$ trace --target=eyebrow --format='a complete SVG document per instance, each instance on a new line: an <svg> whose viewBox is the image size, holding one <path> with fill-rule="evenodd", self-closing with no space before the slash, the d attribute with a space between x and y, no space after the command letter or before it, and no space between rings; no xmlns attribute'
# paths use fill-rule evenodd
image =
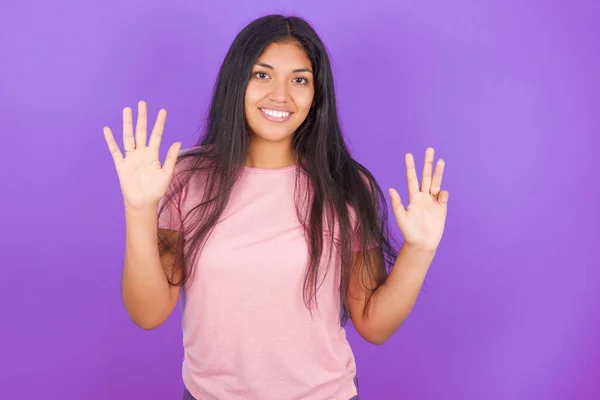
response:
<svg viewBox="0 0 600 400"><path fill-rule="evenodd" d="M292 70L293 73L304 72L308 72L312 73L312 70L309 68L300 68ZM268 64L264 63L259 63L255 64L258 65L268 69L274 70L275 68L272 66Z"/></svg>

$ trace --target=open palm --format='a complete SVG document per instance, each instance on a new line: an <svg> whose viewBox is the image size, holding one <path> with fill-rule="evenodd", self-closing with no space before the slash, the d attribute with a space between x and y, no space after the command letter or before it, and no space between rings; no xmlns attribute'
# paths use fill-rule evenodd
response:
<svg viewBox="0 0 600 400"><path fill-rule="evenodd" d="M394 189L390 189L392 207L399 227L403 235L405 243L430 251L435 251L441 240L444 230L447 212L448 192L441 190L441 185L445 163L439 159L433 172L434 149L428 148L426 152L422 181L420 187L418 180L413 156L409 153L405 157L409 199L409 203L405 210L398 192Z"/></svg>
<svg viewBox="0 0 600 400"><path fill-rule="evenodd" d="M162 167L159 158L159 153L161 141L166 119L166 110L160 110L149 140L147 145L147 110L145 102L140 101L138 105L138 113L135 136L134 138L131 108L127 107L123 110L123 140L125 157L121 152L109 127L104 127L104 135L116 168L125 204L128 209L138 209L157 204L165 194L171 180L181 143L176 142L169 148L165 162Z"/></svg>

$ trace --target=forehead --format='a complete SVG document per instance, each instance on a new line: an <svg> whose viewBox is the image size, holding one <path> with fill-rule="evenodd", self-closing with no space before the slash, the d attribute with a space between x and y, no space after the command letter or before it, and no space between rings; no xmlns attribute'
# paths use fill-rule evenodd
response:
<svg viewBox="0 0 600 400"><path fill-rule="evenodd" d="M312 66L310 60L300 45L293 42L287 42L283 43L271 43L258 58L256 63L265 63L271 65L273 68L285 70L287 69L291 70L299 68L311 68Z"/></svg>

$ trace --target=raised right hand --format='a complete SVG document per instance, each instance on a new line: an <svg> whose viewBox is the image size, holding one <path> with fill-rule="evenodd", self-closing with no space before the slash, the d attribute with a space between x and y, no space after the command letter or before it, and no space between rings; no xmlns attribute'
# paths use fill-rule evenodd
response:
<svg viewBox="0 0 600 400"><path fill-rule="evenodd" d="M121 152L109 127L104 127L104 135L110 152L113 158L120 184L126 209L136 210L151 206L157 205L166 192L171 181L181 143L177 142L173 143L168 151L165 162L162 167L159 158L159 150L167 114L165 109L160 110L149 140L148 145L146 144L147 134L147 110L145 101L139 101L135 138L132 125L132 109L126 106L123 111L123 137L125 158Z"/></svg>

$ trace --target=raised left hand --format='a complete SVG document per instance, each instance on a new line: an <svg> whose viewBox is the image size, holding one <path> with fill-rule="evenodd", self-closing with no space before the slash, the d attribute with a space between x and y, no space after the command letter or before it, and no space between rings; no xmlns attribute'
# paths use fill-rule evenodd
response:
<svg viewBox="0 0 600 400"><path fill-rule="evenodd" d="M407 208L405 209L398 193L395 189L389 189L392 207L399 227L404 237L404 243L426 251L435 251L441 240L444 231L449 193L441 189L441 185L445 164L442 159L438 160L433 172L434 148L428 148L426 152L421 185L419 186L413 155L409 153L405 156L408 187L409 203Z"/></svg>

